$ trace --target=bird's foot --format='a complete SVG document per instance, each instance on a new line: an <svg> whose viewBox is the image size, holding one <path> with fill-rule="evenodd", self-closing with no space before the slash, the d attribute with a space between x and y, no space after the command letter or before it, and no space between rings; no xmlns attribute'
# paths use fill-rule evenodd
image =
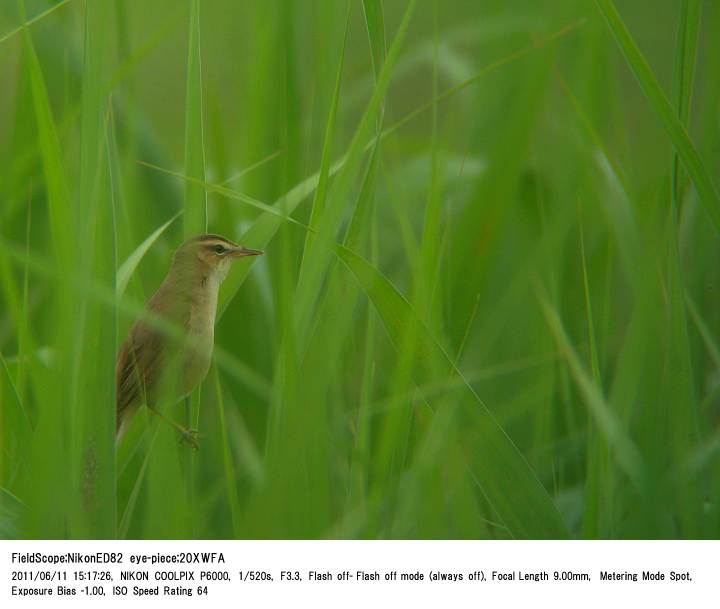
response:
<svg viewBox="0 0 720 609"><path fill-rule="evenodd" d="M199 431L195 429L185 429L180 432L180 441L188 443L192 448L195 451L199 450L199 445L198 441Z"/></svg>

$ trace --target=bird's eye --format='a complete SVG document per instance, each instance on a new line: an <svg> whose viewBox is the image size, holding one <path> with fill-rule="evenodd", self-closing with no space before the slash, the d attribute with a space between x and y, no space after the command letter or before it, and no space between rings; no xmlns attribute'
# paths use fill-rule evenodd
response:
<svg viewBox="0 0 720 609"><path fill-rule="evenodd" d="M226 249L223 245L219 244L218 244L213 247L214 252L215 252L218 254L223 254L226 250Z"/></svg>

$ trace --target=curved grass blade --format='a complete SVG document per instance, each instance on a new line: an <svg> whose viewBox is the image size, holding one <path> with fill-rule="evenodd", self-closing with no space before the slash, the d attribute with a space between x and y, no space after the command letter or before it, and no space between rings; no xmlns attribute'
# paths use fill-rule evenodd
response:
<svg viewBox="0 0 720 609"><path fill-rule="evenodd" d="M319 180L319 173L315 173L292 188L273 204L273 213L267 211L256 220L242 238L243 245L254 248L263 249L274 236L281 225L305 198L309 196L317 187ZM221 288L218 306L218 319L222 316L229 303L248 275L254 259L244 259L236 263ZM332 166L330 171L331 175L337 172L345 162L345 158L342 158Z"/></svg>
<svg viewBox="0 0 720 609"><path fill-rule="evenodd" d="M469 469L496 512L516 538L564 538L569 535L556 507L522 455L468 383L464 382L458 389L457 396L461 415L468 426L466 437L471 440L464 447L469 458ZM365 260L339 244L334 250L353 275L378 312L389 335L396 348L400 346L410 323L416 324L417 353L412 363L412 376L415 383L421 385L430 381L436 370L442 370L445 376L461 376L461 374L421 321L412 307L384 275Z"/></svg>
<svg viewBox="0 0 720 609"><path fill-rule="evenodd" d="M142 242L128 257L122 264L117 271L116 284L116 293L119 299L123 295L132 275L141 261L152 246L163 233L183 212L179 212L171 218L157 229Z"/></svg>
<svg viewBox="0 0 720 609"><path fill-rule="evenodd" d="M273 206L269 205L242 193L224 187L216 184L210 183L198 178L160 167L144 161L137 161L141 165L171 175L185 181L188 184L193 184L204 189L205 191L214 192L229 199L239 201L266 212L277 216L287 221L309 230L308 226L286 214L284 214Z"/></svg>

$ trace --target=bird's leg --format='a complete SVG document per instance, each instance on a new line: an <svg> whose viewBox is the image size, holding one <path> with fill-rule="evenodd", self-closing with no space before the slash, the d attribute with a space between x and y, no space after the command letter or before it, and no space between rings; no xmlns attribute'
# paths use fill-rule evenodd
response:
<svg viewBox="0 0 720 609"><path fill-rule="evenodd" d="M188 442L193 446L194 450L198 450L199 446L197 440L197 436L199 435L199 431L191 427L192 423L191 416L191 405L190 396L186 396L184 399L186 412L186 416L189 427L187 429L187 434L183 436L183 440Z"/></svg>
<svg viewBox="0 0 720 609"><path fill-rule="evenodd" d="M152 413L175 428L179 432L182 441L184 441L190 444L194 450L199 450L199 445L197 441L198 430L185 428L177 422L161 413L159 410L151 406L147 406Z"/></svg>

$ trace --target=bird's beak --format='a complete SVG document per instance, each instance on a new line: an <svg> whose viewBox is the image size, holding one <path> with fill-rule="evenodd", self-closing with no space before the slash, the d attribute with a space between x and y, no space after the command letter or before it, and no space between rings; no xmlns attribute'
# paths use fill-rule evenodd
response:
<svg viewBox="0 0 720 609"><path fill-rule="evenodd" d="M230 252L234 257L239 257L264 255L263 251L251 249L240 246L240 247L235 248Z"/></svg>

